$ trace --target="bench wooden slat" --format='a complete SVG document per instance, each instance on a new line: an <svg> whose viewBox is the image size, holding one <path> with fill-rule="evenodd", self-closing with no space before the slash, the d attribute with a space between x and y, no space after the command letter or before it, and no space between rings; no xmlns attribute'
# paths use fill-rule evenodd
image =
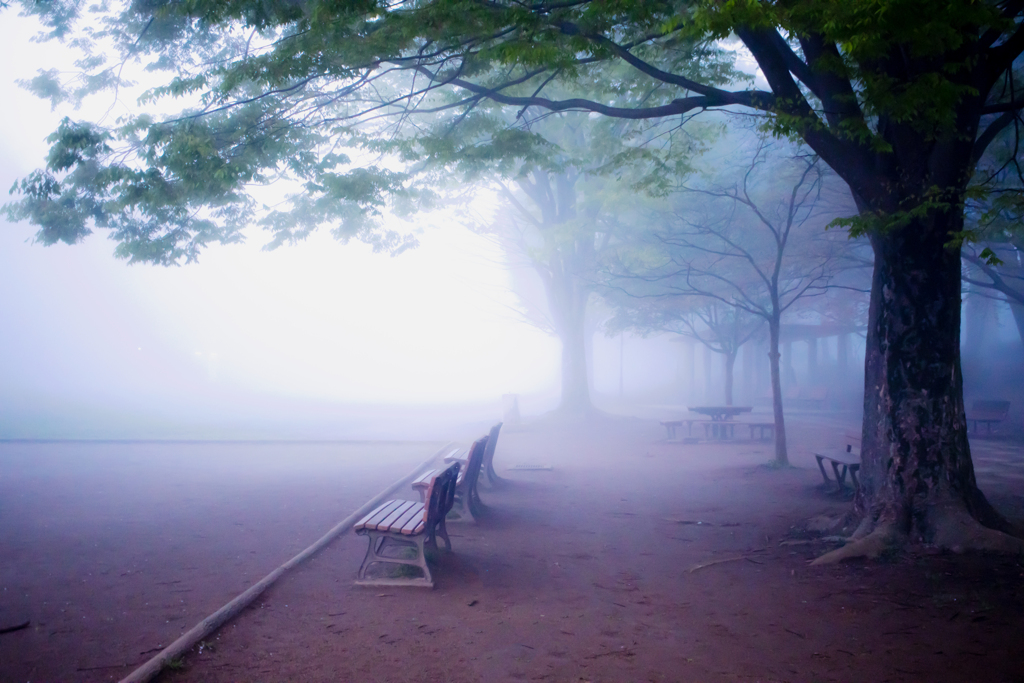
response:
<svg viewBox="0 0 1024 683"><path fill-rule="evenodd" d="M400 533L407 536L410 536L422 533L425 527L425 521L422 514L417 517L412 518L400 529Z"/></svg>
<svg viewBox="0 0 1024 683"><path fill-rule="evenodd" d="M366 515L354 525L354 528L362 526L386 508L392 505L395 502L391 500L383 502Z"/></svg>
<svg viewBox="0 0 1024 683"><path fill-rule="evenodd" d="M388 516L381 521L377 523L376 528L379 531L387 531L391 529L397 520L401 518L408 509L417 503L410 501L401 501L401 504L396 507Z"/></svg>
<svg viewBox="0 0 1024 683"><path fill-rule="evenodd" d="M416 522L422 522L425 514L425 505L422 503L416 503L411 506L398 518L391 524L390 530L405 534L406 532L406 527L414 527Z"/></svg>
<svg viewBox="0 0 1024 683"><path fill-rule="evenodd" d="M357 529L376 529L376 525L388 515L404 501L397 500L389 500L382 504L357 523L354 528Z"/></svg>

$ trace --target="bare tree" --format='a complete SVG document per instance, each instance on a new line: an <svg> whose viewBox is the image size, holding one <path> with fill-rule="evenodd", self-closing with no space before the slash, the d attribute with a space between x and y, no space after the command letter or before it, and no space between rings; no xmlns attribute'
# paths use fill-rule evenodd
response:
<svg viewBox="0 0 1024 683"><path fill-rule="evenodd" d="M714 300L708 300L698 297L659 297L653 298L615 297L615 292L606 292L615 305L615 315L606 325L610 331L630 329L643 333L654 332L668 332L692 338L713 352L722 355L724 362L725 385L723 389L725 404L731 406L734 402L734 367L740 348L754 337L763 327L764 321L760 317L752 316L742 309Z"/></svg>
<svg viewBox="0 0 1024 683"><path fill-rule="evenodd" d="M767 322L775 433L775 461L781 465L789 464L781 390L779 339L782 315L801 298L825 292L840 264L840 255L849 240L821 229L836 212L836 204L823 201L827 170L816 156L798 156L779 161L769 160L770 146L762 140L749 160L742 176L731 184L717 183L706 187L684 186L676 207L664 225L649 232L643 249L655 248L660 257L652 263L649 251L631 262L628 255L615 264L609 285L630 296L663 298L692 297L722 304ZM788 186L788 193L779 197L779 186Z"/></svg>
<svg viewBox="0 0 1024 683"><path fill-rule="evenodd" d="M970 267L964 269L963 281L982 291L987 290L992 298L1004 298L1012 313L1020 338L1024 343L1024 258L1015 238L1011 237L1004 242L987 242L981 245L974 244L968 245L962 250L962 258ZM989 258L988 253L995 255L995 259Z"/></svg>

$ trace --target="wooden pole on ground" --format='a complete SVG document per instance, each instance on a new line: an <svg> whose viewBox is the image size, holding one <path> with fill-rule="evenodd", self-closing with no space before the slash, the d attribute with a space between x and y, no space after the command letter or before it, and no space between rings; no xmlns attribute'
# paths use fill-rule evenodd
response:
<svg viewBox="0 0 1024 683"><path fill-rule="evenodd" d="M442 457L453 446L453 442L449 442L410 474L387 488L340 522L314 543L263 578L244 592L199 623L141 666L122 679L119 683L146 683L155 677L169 661L183 655L250 604L285 573L308 559L325 547L338 536L348 530L361 518L370 512L399 488L407 484Z"/></svg>

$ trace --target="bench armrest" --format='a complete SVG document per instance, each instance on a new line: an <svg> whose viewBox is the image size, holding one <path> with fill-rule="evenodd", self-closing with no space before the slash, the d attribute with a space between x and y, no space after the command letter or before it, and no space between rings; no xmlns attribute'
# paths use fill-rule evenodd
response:
<svg viewBox="0 0 1024 683"><path fill-rule="evenodd" d="M465 449L455 449L443 458L445 463L460 462L465 462L468 458L468 451Z"/></svg>

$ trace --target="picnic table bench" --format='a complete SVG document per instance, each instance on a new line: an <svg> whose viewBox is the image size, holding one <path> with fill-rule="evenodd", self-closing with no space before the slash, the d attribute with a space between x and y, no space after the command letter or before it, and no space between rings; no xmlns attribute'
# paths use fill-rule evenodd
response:
<svg viewBox="0 0 1024 683"><path fill-rule="evenodd" d="M485 436L472 444L469 449L455 449L444 458L446 462L460 465L454 496L454 503L451 509L461 521L474 522L482 506L477 489L477 485L489 436ZM411 484L413 489L419 491L424 498L430 479L437 470L429 470Z"/></svg>
<svg viewBox="0 0 1024 683"><path fill-rule="evenodd" d="M367 515L354 526L355 533L368 536L368 550L357 573L356 585L401 585L433 587L433 581L426 557L426 548L437 550L436 536L441 535L447 550L452 550L445 524L446 517L453 505L460 464L454 463L434 473L427 486L425 501L419 502L396 499L383 503ZM423 573L423 577L391 577L367 578L367 569L377 563L417 566ZM403 557L400 553L409 548L415 549L415 557ZM393 549L399 554L384 554Z"/></svg>
<svg viewBox="0 0 1024 683"><path fill-rule="evenodd" d="M750 439L754 440L755 430L759 433L758 440L765 441L774 438L775 428L774 420L769 422L744 422L738 423L748 426L750 430Z"/></svg>
<svg viewBox="0 0 1024 683"><path fill-rule="evenodd" d="M991 435L993 425L1002 422L1007 416L1010 405L1010 401L1000 400L979 400L973 402L971 411L967 411L966 418L969 429L973 422L974 432L977 433L979 424L985 424L987 428L987 434Z"/></svg>
<svg viewBox="0 0 1024 683"><path fill-rule="evenodd" d="M849 473L855 489L859 487L859 482L856 474L859 470L861 465L860 453L861 449L861 436L848 431L844 436L847 443L844 448L824 450L819 453L814 453L818 465L826 485L830 485L832 481L828 476L823 462L828 460L835 476L835 481L839 491L843 490L847 473Z"/></svg>
<svg viewBox="0 0 1024 683"><path fill-rule="evenodd" d="M676 439L677 431L685 424L687 428L686 435L691 437L693 424L704 425L705 429L705 436L711 436L711 431L710 426L715 425L735 424L709 420L692 418L688 419L665 421L659 423L666 428L668 439L672 440ZM720 432L716 427L713 434L717 437L721 433L723 439L726 433L724 429Z"/></svg>
<svg viewBox="0 0 1024 683"><path fill-rule="evenodd" d="M660 424L666 428L668 439L673 440L676 438L676 430L684 424L684 422L688 424L688 435L692 427L693 420L669 420L667 421L661 421Z"/></svg>
<svg viewBox="0 0 1024 683"><path fill-rule="evenodd" d="M759 440L765 440L774 437L774 422L754 422L723 420L709 420L691 418L687 419L660 421L660 424L666 428L668 440L676 440L677 432L685 424L687 428L686 435L692 437L692 429L694 424L700 425L704 427L706 437L723 439L735 437L735 429L736 425L749 427L750 439L754 439L755 431L759 434Z"/></svg>

